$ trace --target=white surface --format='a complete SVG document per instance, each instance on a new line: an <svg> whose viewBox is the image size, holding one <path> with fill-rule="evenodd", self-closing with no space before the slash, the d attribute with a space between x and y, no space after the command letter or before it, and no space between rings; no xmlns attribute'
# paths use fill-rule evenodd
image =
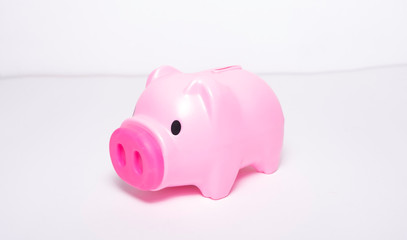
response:
<svg viewBox="0 0 407 240"><path fill-rule="evenodd" d="M407 63L407 0L344 0L340 1L318 0L292 0L278 1L256 0L247 1L235 0L220 1L216 0L197 1L181 0L145 0L141 1L123 0L112 1L104 0L60 0L56 1L42 0L0 0L0 75L6 76L26 74L147 74L159 64L166 64L176 66L186 71L193 71L227 65L241 64L255 72L302 72L360 68L360 67Z"/></svg>
<svg viewBox="0 0 407 240"><path fill-rule="evenodd" d="M170 188L157 192L141 192L125 185L116 175L110 162L108 148L109 135L131 113L145 82L145 78L34 78L4 79L0 81L0 239L209 239L222 237L230 239L331 239L406 239L407 207L406 181L407 155L406 151L407 137L407 66L340 73L305 75L263 75L280 99L286 118L286 132L281 167L275 174L265 175L246 169L242 171L230 196L217 202L203 197L195 187Z"/></svg>

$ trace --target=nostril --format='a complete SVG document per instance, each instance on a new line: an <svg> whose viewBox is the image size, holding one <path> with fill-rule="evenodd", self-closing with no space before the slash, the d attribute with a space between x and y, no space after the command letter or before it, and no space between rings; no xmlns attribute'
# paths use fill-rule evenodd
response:
<svg viewBox="0 0 407 240"><path fill-rule="evenodd" d="M125 152L123 146L120 144L118 144L117 147L117 161L119 165L120 166L122 167L126 165Z"/></svg>
<svg viewBox="0 0 407 240"><path fill-rule="evenodd" d="M142 174L143 172L143 170L142 159L140 154L137 150L134 154L134 169L137 174Z"/></svg>

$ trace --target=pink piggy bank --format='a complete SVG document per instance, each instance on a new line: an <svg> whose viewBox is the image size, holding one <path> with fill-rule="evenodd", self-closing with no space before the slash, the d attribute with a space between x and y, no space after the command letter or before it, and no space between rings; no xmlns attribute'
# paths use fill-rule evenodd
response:
<svg viewBox="0 0 407 240"><path fill-rule="evenodd" d="M229 194L240 169L251 165L259 172L270 174L276 171L278 167L283 140L284 117L278 99L268 84L255 75L242 69L238 66L233 66L194 73L183 73L169 66L163 66L153 71L148 77L145 90L141 95L136 105L133 116L122 123L121 127L114 131L110 140L110 154L114 169L125 182L141 190L158 190L169 186L196 185L205 197L216 199L224 198Z"/></svg>

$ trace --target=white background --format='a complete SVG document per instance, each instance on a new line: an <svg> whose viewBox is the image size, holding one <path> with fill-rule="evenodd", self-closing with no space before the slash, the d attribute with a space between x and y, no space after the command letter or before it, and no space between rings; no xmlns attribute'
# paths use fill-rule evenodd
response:
<svg viewBox="0 0 407 240"><path fill-rule="evenodd" d="M407 163L407 112L407 66L341 73L302 75L261 75L278 95L285 115L285 136L280 169L272 175L258 174L251 169L244 169L240 174L230 195L222 200L215 201L203 197L195 187L168 188L157 192L143 192L130 187L118 178L110 161L108 144L111 133L123 120L131 115L135 102L144 87L145 78L124 77L62 78L46 77L9 79L0 81L0 153L0 239L235 239L406 239L407 207L406 175Z"/></svg>
<svg viewBox="0 0 407 240"><path fill-rule="evenodd" d="M407 6L407 1L201 1L12 1L0 0L0 239L266 239L407 239L407 174L407 110ZM147 74L161 64L169 64L183 71L190 72L236 64L261 76L273 88L280 100L286 120L284 144L280 169L272 175L259 174L248 168L241 171L230 195L224 199L215 201L202 197L198 189L191 186L170 188L155 192L142 192L128 186L119 179L110 163L108 144L110 135L131 112L144 87Z"/></svg>
<svg viewBox="0 0 407 240"><path fill-rule="evenodd" d="M203 1L174 0L170 1L158 0L143 1L121 0L116 1L98 0L61 0L57 1L45 0L0 0L0 76L42 74L146 74L159 65L166 64L176 66L182 70L192 72L214 67L238 64L258 73L279 72L302 72L336 70L374 66L407 63L407 0L349 0L335 1L307 0L264 1L259 0L243 1L236 0L230 1L207 0Z"/></svg>

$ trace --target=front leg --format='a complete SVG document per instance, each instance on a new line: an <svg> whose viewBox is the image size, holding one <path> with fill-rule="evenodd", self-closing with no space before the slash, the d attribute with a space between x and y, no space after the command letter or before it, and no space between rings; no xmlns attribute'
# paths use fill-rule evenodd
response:
<svg viewBox="0 0 407 240"><path fill-rule="evenodd" d="M218 159L218 161L215 161L215 164L203 182L197 186L200 189L203 196L216 200L223 198L229 195L229 194L236 179L236 177L240 169L240 162L238 159L229 157L229 158Z"/></svg>

